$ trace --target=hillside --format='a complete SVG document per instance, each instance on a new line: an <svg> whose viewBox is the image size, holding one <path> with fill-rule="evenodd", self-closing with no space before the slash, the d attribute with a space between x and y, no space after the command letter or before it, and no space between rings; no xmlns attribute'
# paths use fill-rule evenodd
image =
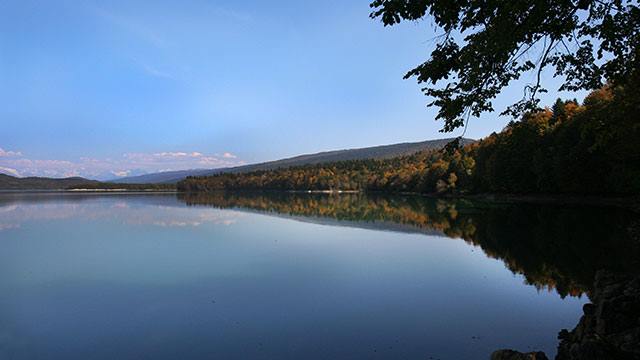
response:
<svg viewBox="0 0 640 360"><path fill-rule="evenodd" d="M405 156L383 159L359 159L326 163L308 162L304 165L239 173L226 172L212 176L191 177L177 184L178 190L192 192L226 190L263 190L328 191L332 190L463 194L474 193L596 195L620 196L640 194L640 148L638 144L640 133L636 118L626 115L636 110L638 101L629 101L637 92L628 92L623 88L604 87L589 94L582 105L574 100L557 100L552 109L547 108L528 113L519 120L511 122L502 132L493 134L477 142L446 151L424 151ZM288 166L294 162L279 162Z"/></svg>
<svg viewBox="0 0 640 360"><path fill-rule="evenodd" d="M0 174L0 189L3 190L58 190L85 184L98 184L98 181L86 179L81 177L57 178L30 177L20 178L4 174Z"/></svg>
<svg viewBox="0 0 640 360"><path fill-rule="evenodd" d="M221 173L242 173L263 170L271 170L290 167L353 160L376 159L388 159L405 155L410 155L421 151L441 148L454 139L448 138L419 142L394 144L362 148L329 151L311 154L306 154L279 160L222 169L200 169L155 173L112 180L111 182L120 183L175 183L189 176L206 176ZM465 145L475 141L471 139L462 139L461 144Z"/></svg>

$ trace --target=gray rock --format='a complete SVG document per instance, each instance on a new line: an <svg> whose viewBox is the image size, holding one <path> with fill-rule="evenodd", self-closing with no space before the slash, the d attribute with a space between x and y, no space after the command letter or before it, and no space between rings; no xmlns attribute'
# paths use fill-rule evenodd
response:
<svg viewBox="0 0 640 360"><path fill-rule="evenodd" d="M586 304L583 308L584 314L575 329L570 332L562 330L558 336L561 341L559 345L556 360L640 360L640 276L617 275L609 272L601 271L597 273L592 297L592 304Z"/></svg>

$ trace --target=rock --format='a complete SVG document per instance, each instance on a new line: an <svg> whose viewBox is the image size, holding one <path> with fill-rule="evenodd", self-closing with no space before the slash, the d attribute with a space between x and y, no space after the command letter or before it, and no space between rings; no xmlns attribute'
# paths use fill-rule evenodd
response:
<svg viewBox="0 0 640 360"><path fill-rule="evenodd" d="M562 329L559 333L557 338L560 340L563 340L569 338L570 334L568 330L566 329Z"/></svg>
<svg viewBox="0 0 640 360"><path fill-rule="evenodd" d="M588 303L583 306L583 311L584 315L594 315L596 310L596 306L590 303Z"/></svg>
<svg viewBox="0 0 640 360"><path fill-rule="evenodd" d="M584 305L583 310L584 314L575 329L570 332L563 330L559 333L558 337L561 341L559 345L556 360L640 360L640 276L617 275L606 271L599 271L596 276L594 291L591 298L592 303Z"/></svg>
<svg viewBox="0 0 640 360"><path fill-rule="evenodd" d="M514 350L508 349L504 349L502 350L498 350L494 352L491 356L491 360L548 360L547 356L542 352L536 352L522 353Z"/></svg>

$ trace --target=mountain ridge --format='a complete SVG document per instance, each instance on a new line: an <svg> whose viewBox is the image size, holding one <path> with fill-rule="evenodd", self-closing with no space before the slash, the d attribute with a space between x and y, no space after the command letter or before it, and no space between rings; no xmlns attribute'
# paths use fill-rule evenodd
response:
<svg viewBox="0 0 640 360"><path fill-rule="evenodd" d="M339 161L370 159L385 159L405 155L409 155L420 151L440 149L456 138L446 138L416 142L407 142L351 149L331 150L308 154L304 154L277 160L226 168L212 169L194 169L163 172L113 179L108 182L115 183L129 183L133 184L144 183L175 183L189 176L207 176L225 172L236 173L248 172L260 170L269 170L286 167L334 162ZM472 139L461 138L461 146L476 141Z"/></svg>
<svg viewBox="0 0 640 360"><path fill-rule="evenodd" d="M96 180L92 180L80 177L55 178L37 177L26 177L22 178L0 173L0 190L62 190L79 185L90 184L97 184L101 182Z"/></svg>

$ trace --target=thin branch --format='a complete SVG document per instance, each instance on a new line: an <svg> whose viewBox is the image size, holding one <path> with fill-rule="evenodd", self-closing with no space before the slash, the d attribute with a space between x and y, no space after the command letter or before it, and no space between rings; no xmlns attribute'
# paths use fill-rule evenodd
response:
<svg viewBox="0 0 640 360"><path fill-rule="evenodd" d="M541 79L541 75L542 71L546 65L546 61L550 52L554 46L555 39L554 41L552 38L542 57L539 62L540 64L538 68L537 75L537 79L536 84L533 88L531 96L531 100L535 99L535 97L537 93L540 88ZM545 36L545 47L546 45L546 40L547 38Z"/></svg>

